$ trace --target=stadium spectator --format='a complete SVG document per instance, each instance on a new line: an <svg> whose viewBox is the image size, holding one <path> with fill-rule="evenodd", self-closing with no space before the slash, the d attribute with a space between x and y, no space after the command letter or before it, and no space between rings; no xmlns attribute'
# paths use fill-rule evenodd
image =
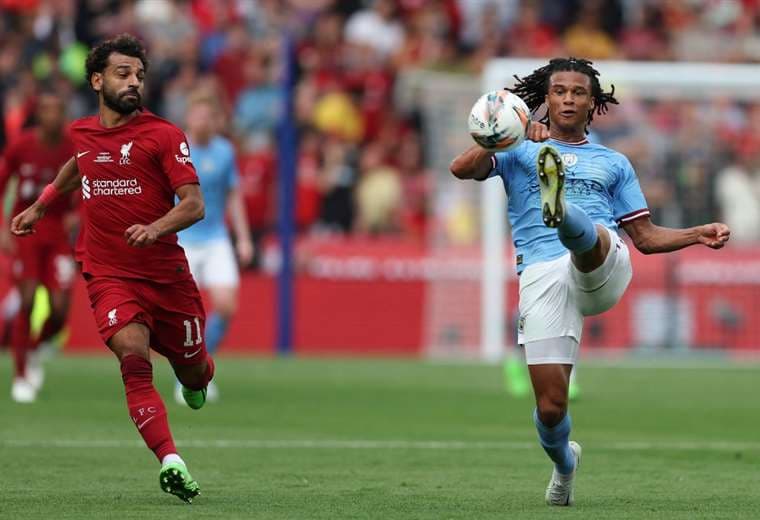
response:
<svg viewBox="0 0 760 520"><path fill-rule="evenodd" d="M283 97L282 89L275 76L271 56L266 53L249 52L242 64L244 79L244 85L237 98L234 109L234 123L235 131L243 141L247 149L273 148L271 137L281 117Z"/></svg>
<svg viewBox="0 0 760 520"><path fill-rule="evenodd" d="M336 233L345 234L350 232L354 219L355 209L353 194L357 176L357 169L355 163L356 147L352 144L338 138L327 139L323 149L322 180L322 190L323 194L318 225L318 231L325 233Z"/></svg>
<svg viewBox="0 0 760 520"><path fill-rule="evenodd" d="M760 194L760 169L758 169L760 155L759 151L751 149L739 150L734 161L718 172L716 182L716 195L722 217L732 230L732 239L741 244L752 244L760 241Z"/></svg>
<svg viewBox="0 0 760 520"><path fill-rule="evenodd" d="M401 48L404 38L404 28L397 18L397 9L395 0L370 0L371 7L356 12L348 19L345 29L345 38L348 43L367 47L383 58L388 58Z"/></svg>
<svg viewBox="0 0 760 520"><path fill-rule="evenodd" d="M429 201L431 197L431 181L433 173L428 171L424 166L423 147L420 137L413 133L403 139L399 146L397 157L397 165L401 179L403 199L401 203L401 227L405 235L422 242L427 235L430 214Z"/></svg>
<svg viewBox="0 0 760 520"><path fill-rule="evenodd" d="M398 233L400 229L400 216L402 197L402 186L399 172L389 162L384 149L379 142L363 149L360 162L360 178L358 182L356 198L357 206L357 214L356 229L360 234L374 235L392 233Z"/></svg>
<svg viewBox="0 0 760 520"><path fill-rule="evenodd" d="M268 147L267 149L241 153L239 157L240 190L244 199L254 253L250 267L257 270L261 265L263 244L264 237L270 230L273 220L274 183L275 179L276 163L274 155Z"/></svg>
<svg viewBox="0 0 760 520"><path fill-rule="evenodd" d="M508 53L513 55L531 57L541 57L555 54L559 46L555 30L541 19L537 4L532 2L523 2L518 13L515 23L503 34Z"/></svg>
<svg viewBox="0 0 760 520"><path fill-rule="evenodd" d="M668 34L665 29L662 10L657 5L650 3L635 3L629 14L629 23L623 28L621 38L621 49L627 59L634 60L646 60L665 61L670 58L668 43Z"/></svg>
<svg viewBox="0 0 760 520"><path fill-rule="evenodd" d="M602 25L604 11L601 2L595 1L582 4L577 21L567 29L563 36L566 53L571 56L581 56L591 59L612 59L618 56L619 50L612 35L606 31Z"/></svg>

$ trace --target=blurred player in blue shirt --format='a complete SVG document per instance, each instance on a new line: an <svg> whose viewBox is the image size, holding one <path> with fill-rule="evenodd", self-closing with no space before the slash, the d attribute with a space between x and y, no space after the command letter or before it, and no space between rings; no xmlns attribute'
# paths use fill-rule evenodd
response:
<svg viewBox="0 0 760 520"><path fill-rule="evenodd" d="M501 176L508 196L508 211L516 252L516 264L520 279L518 343L523 345L536 401L534 420L542 446L555 465L545 496L548 505L566 506L573 504L573 483L582 452L579 444L569 439L572 424L568 410L568 380L577 358L584 317L604 313L621 299L633 275L627 244L617 235L621 226L643 254L667 252L698 244L719 250L731 234L726 224L714 223L686 229L671 229L654 225L634 171L628 159L620 153L587 140L588 128L595 114L605 114L609 104L618 104L612 93L603 91L591 62L579 58L557 59L519 80L512 92L520 96L534 113L544 103L549 107L545 119L529 124L527 141L507 152L494 154L475 145L455 158L450 169L457 178L482 180L492 176ZM549 140L547 146L536 143Z"/></svg>
<svg viewBox="0 0 760 520"><path fill-rule="evenodd" d="M249 265L253 256L253 248L248 227L242 195L238 189L239 182L235 154L232 144L217 132L220 109L212 96L200 92L190 97L187 115L187 134L190 144L191 159L198 175L205 203L205 218L178 234L180 243L185 250L192 273L199 287L207 291L211 300L211 309L206 325L206 346L210 354L215 353L225 334L230 320L237 307L239 280L237 259L242 266ZM207 398L210 402L218 399L218 390L213 383L209 385ZM235 237L235 248L233 248L226 222L228 214ZM184 403L180 392L176 396L178 403Z"/></svg>

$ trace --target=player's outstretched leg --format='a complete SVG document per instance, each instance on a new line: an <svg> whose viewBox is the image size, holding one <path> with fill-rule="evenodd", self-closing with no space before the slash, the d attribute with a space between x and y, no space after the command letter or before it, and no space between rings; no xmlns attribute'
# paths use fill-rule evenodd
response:
<svg viewBox="0 0 760 520"><path fill-rule="evenodd" d="M537 166L543 218L544 223L549 227L557 228L559 239L566 248L576 254L580 254L590 251L597 244L598 236L596 227L586 213L576 205L566 202L564 198L564 167L559 152L551 146L545 146L538 152Z"/></svg>

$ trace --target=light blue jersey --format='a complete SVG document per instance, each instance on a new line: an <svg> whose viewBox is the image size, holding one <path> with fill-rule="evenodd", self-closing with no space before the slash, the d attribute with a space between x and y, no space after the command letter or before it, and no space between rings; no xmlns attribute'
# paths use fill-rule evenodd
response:
<svg viewBox="0 0 760 520"><path fill-rule="evenodd" d="M238 187L239 181L234 148L228 140L219 136L212 138L206 146L190 143L191 158L199 178L205 205L205 218L179 233L179 240L183 245L203 243L228 237L225 220L228 192Z"/></svg>
<svg viewBox="0 0 760 520"><path fill-rule="evenodd" d="M526 141L513 150L495 154L494 168L489 176L501 176L508 196L508 214L517 256L516 260L518 273L530 264L553 260L569 253L558 238L557 230L543 225L536 161L539 150L547 144L556 148L562 156L565 169L565 199L582 208L593 222L617 231L618 224L649 214L646 201L632 166L625 156L604 146L587 142L571 144L551 139L544 143Z"/></svg>

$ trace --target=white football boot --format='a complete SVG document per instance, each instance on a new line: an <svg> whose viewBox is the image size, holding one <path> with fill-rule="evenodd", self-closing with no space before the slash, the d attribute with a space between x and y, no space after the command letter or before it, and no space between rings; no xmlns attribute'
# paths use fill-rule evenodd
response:
<svg viewBox="0 0 760 520"><path fill-rule="evenodd" d="M573 504L574 500L574 480L580 463L582 450L580 445L576 442L570 440L569 445L574 455L575 461L575 467L571 473L567 475L563 475L557 472L556 468L553 469L552 477L546 490L545 498L547 505L558 506L569 506Z"/></svg>
<svg viewBox="0 0 760 520"><path fill-rule="evenodd" d="M18 403L33 403L36 399L36 390L25 378L16 377L13 382L11 392L12 400Z"/></svg>

